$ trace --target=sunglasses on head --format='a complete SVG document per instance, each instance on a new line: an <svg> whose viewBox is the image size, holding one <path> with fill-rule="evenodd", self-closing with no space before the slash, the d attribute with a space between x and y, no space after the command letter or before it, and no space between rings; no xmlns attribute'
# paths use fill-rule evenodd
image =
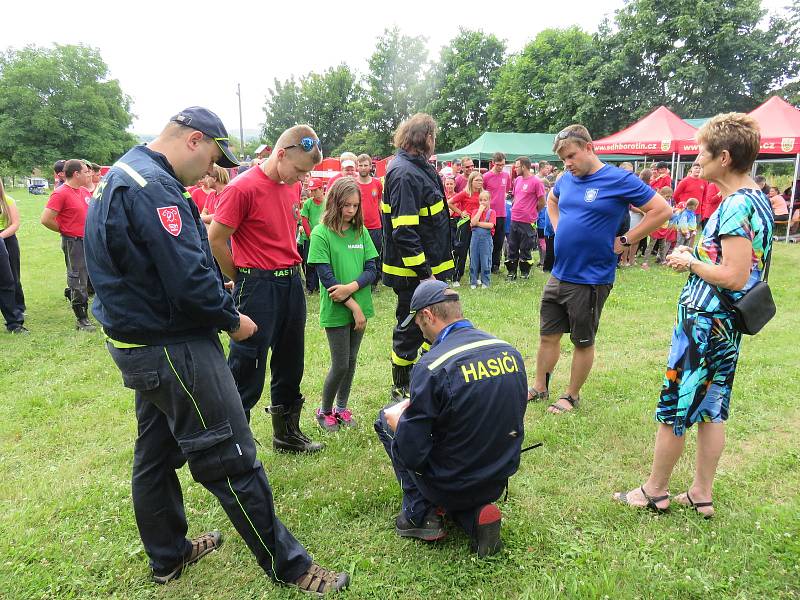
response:
<svg viewBox="0 0 800 600"><path fill-rule="evenodd" d="M312 137L303 137L299 143L290 145L285 147L285 151L286 150L296 147L300 147L306 152L311 152L316 145L321 151L321 144L320 140Z"/></svg>
<svg viewBox="0 0 800 600"><path fill-rule="evenodd" d="M589 141L580 133L576 131L570 130L561 130L555 137L555 141L559 141L567 139L573 137L581 140L585 142Z"/></svg>

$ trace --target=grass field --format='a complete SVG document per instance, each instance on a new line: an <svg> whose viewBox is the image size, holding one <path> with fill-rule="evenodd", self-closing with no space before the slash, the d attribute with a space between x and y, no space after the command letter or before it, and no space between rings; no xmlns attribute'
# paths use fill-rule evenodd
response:
<svg viewBox="0 0 800 600"><path fill-rule="evenodd" d="M376 317L369 322L350 403L361 426L325 438L327 450L310 457L279 456L270 449L271 425L263 410L270 398L263 398L253 416L254 434L264 445L259 454L273 484L278 514L321 564L351 571L349 598L463 599L468 598L800 598L800 411L797 338L800 327L800 246L778 246L770 277L780 315L756 337L745 339L735 385L728 439L715 489L716 518L708 523L677 507L665 517L631 510L610 502L610 493L640 485L649 470L654 432L653 413L665 363L677 295L686 277L661 269L621 271L603 315L595 368L582 393L583 403L577 414L553 417L540 404L528 405L525 442L544 441L544 447L524 455L503 510L505 551L484 561L468 553L468 542L458 530L435 546L397 538L392 528L401 497L389 463L371 428L375 413L388 400L390 336L395 295L384 287L376 296ZM120 375L104 349L101 334L76 333L72 313L63 297L64 267L57 236L37 223L45 198L11 190L22 212L21 246L30 336L0 336L0 598L300 598L304 595L273 585L260 570L213 497L181 470L191 535L219 527L227 537L224 546L168 586L149 584L147 563L133 519L129 479L135 425L132 392L122 387ZM475 324L516 345L532 372L538 336L538 303L545 276L538 272L530 281L508 284L498 278L488 291L461 289L465 313ZM318 298L309 299L304 392L309 400L304 417L305 429L321 439L311 416L326 370L329 352L317 320ZM695 432L689 431L687 451L674 474L672 493L684 491L690 482ZM565 386L570 348L566 341L552 387L558 393Z"/></svg>

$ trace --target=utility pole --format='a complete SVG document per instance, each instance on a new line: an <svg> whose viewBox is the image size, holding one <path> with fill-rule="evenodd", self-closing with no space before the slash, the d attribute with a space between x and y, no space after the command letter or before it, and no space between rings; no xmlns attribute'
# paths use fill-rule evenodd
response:
<svg viewBox="0 0 800 600"><path fill-rule="evenodd" d="M241 89L240 84L237 83L237 91L239 111L240 131L240 155L244 157L244 150L245 142L243 134L242 110L241 95Z"/></svg>

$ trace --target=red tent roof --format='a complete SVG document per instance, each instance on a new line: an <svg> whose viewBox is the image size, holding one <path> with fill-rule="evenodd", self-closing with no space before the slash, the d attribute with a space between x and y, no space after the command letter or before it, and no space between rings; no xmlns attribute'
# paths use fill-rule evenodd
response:
<svg viewBox="0 0 800 600"><path fill-rule="evenodd" d="M618 153L648 156L687 152L687 146L695 145L694 136L697 130L664 106L660 107L630 126L608 137L594 141L593 146L596 153L601 154L609 154Z"/></svg>
<svg viewBox="0 0 800 600"><path fill-rule="evenodd" d="M761 152L768 154L795 154L800 153L800 111L796 108L778 96L774 96L749 113L759 124L761 131Z"/></svg>

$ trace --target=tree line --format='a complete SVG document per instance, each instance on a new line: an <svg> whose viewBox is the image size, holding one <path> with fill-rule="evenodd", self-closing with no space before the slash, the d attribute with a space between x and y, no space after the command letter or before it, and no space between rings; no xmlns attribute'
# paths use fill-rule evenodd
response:
<svg viewBox="0 0 800 600"><path fill-rule="evenodd" d="M301 121L313 124L328 156L352 149L382 157L392 152L391 134L401 121L418 110L431 113L440 125L437 148L443 151L459 148L475 140L483 131L552 132L567 124L581 121L597 138L618 131L662 104L685 118L710 116L725 111L750 111L775 92L797 106L800 102L800 1L795 0L785 15L767 14L759 0L630 0L592 34L577 27L543 30L518 53L508 54L505 42L494 35L462 28L432 61L428 59L425 38L405 35L396 28L384 30L360 77L347 63L284 81L275 80L264 105L263 141L274 141L285 128Z"/></svg>
<svg viewBox="0 0 800 600"><path fill-rule="evenodd" d="M508 53L506 43L492 34L464 28L430 60L425 39L388 28L380 37L361 74L347 63L274 83L265 100L261 142L273 143L284 129L298 122L310 122L319 134L327 156L350 150L384 156L392 152L391 137L400 122L418 110L432 113L440 127L436 148L447 151L467 145L485 131L553 132L571 122L582 122L598 137L617 131L662 104L684 117L710 116L723 111L750 111L775 92L794 104L800 106L800 0L795 0L784 14L768 14L757 0L627 0L624 6L591 33L577 27L543 30L518 53ZM73 155L109 165L137 141L127 130L132 121L131 100L110 73L97 48L57 44L52 49L33 46L0 52L0 175L28 175L37 167L47 174L54 160Z"/></svg>

